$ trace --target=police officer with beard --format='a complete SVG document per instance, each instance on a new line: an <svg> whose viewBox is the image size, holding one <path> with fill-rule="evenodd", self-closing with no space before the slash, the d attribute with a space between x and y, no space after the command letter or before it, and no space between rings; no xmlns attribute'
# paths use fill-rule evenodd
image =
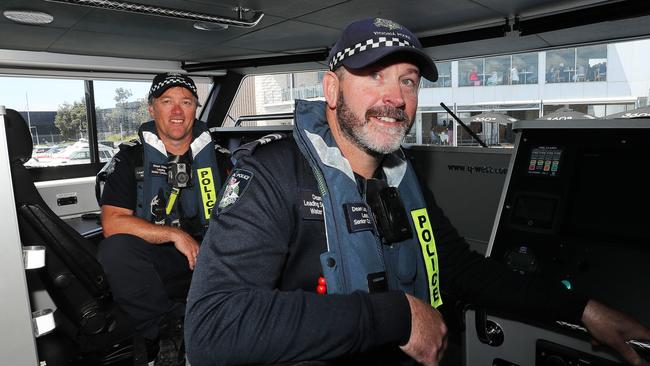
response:
<svg viewBox="0 0 650 366"><path fill-rule="evenodd" d="M228 180L205 238L188 299L186 334L188 357L193 366L299 362L309 360L327 361L333 364L439 364L447 343L447 328L438 309L449 295L480 305L530 314L542 319L582 322L596 339L617 349L630 363L639 364L639 356L623 341L634 338L649 339L650 331L627 316L579 294L571 293L561 285L516 275L499 264L472 252L437 206L430 192L419 181L399 146L415 117L420 76L435 82L438 71L411 31L392 21L378 18L350 23L330 52L329 69L323 80L325 102L296 101L293 137L270 142L271 138L244 146L235 152L238 162Z"/></svg>

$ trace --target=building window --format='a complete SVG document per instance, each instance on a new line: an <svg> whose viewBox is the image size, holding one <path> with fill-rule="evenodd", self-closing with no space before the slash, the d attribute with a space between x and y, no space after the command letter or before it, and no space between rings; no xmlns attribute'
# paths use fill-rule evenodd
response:
<svg viewBox="0 0 650 366"><path fill-rule="evenodd" d="M485 74L484 73L484 59L480 58L478 59L463 60L459 61L459 86L479 86L484 85Z"/></svg>
<svg viewBox="0 0 650 366"><path fill-rule="evenodd" d="M502 85L507 84L509 79L510 65L510 56L501 56L495 57L485 58L485 85Z"/></svg>
<svg viewBox="0 0 650 366"><path fill-rule="evenodd" d="M575 73L575 49L565 49L546 52L546 83L557 83L570 82L571 75Z"/></svg>
<svg viewBox="0 0 650 366"><path fill-rule="evenodd" d="M438 72L438 79L436 82L432 82L426 79L422 78L422 87L424 88L447 87L451 87L451 62L440 62L436 64Z"/></svg>
<svg viewBox="0 0 650 366"><path fill-rule="evenodd" d="M292 119L279 119L275 117L271 119L250 119L250 117L262 115L284 114L293 112L294 105L296 99L313 100L323 100L324 96L322 88L322 82L325 71L308 71L291 73L250 75L245 77L228 113L228 117L223 126L232 126L236 125L247 126L285 125L294 123Z"/></svg>
<svg viewBox="0 0 650 366"><path fill-rule="evenodd" d="M600 118L608 116L614 114L631 110L635 108L635 103L624 103L622 104L599 104L587 105L587 113L596 117Z"/></svg>
<svg viewBox="0 0 650 366"><path fill-rule="evenodd" d="M527 53L521 54L512 55L509 84L537 84L538 80L538 57L537 53Z"/></svg>
<svg viewBox="0 0 650 366"><path fill-rule="evenodd" d="M553 83L580 82L593 81L606 81L607 61L607 50L606 45L591 46L565 49L546 52L546 83Z"/></svg>
<svg viewBox="0 0 650 366"><path fill-rule="evenodd" d="M454 123L452 118L447 113L441 112L430 112L429 111L421 113L422 144L439 145L453 145L454 133ZM408 137L411 141L406 140L405 142L417 143L414 129L412 129L411 133Z"/></svg>
<svg viewBox="0 0 650 366"><path fill-rule="evenodd" d="M492 57L459 61L459 86L480 86L484 85L491 86L521 84L535 84L538 82L537 73L537 53L526 53L513 55Z"/></svg>
<svg viewBox="0 0 650 366"><path fill-rule="evenodd" d="M576 81L606 81L607 69L607 45L594 45L596 46L581 47L577 48L576 54L577 54Z"/></svg>

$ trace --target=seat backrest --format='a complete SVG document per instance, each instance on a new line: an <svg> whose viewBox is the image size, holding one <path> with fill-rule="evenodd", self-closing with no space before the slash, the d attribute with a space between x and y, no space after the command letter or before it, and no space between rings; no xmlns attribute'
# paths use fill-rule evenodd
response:
<svg viewBox="0 0 650 366"><path fill-rule="evenodd" d="M46 267L40 272L40 277L46 289L59 309L76 325L85 333L90 334L100 333L106 325L102 309L102 302L111 296L105 274L95 256L95 247L93 243L79 234L56 215L42 199L35 186L31 174L23 164L31 158L32 148L32 138L26 122L18 112L7 108L5 121L13 187L22 245L42 245L46 247Z"/></svg>

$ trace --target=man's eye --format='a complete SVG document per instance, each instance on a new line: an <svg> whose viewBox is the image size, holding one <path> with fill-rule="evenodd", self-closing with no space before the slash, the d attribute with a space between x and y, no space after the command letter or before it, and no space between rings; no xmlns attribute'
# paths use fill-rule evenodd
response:
<svg viewBox="0 0 650 366"><path fill-rule="evenodd" d="M372 72L371 71L370 76L373 80L378 80L382 77L381 76L379 72Z"/></svg>
<svg viewBox="0 0 650 366"><path fill-rule="evenodd" d="M402 79L402 84L406 86L415 86L416 84L414 80L410 79Z"/></svg>

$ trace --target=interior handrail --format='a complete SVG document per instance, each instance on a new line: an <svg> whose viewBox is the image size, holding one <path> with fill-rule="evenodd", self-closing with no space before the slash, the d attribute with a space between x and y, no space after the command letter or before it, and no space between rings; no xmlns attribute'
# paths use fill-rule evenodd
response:
<svg viewBox="0 0 650 366"><path fill-rule="evenodd" d="M247 115L238 117L235 123L235 127L240 126L242 122L254 121L267 120L274 120L293 119L295 113L291 112L285 112L283 113L266 114L260 115Z"/></svg>

